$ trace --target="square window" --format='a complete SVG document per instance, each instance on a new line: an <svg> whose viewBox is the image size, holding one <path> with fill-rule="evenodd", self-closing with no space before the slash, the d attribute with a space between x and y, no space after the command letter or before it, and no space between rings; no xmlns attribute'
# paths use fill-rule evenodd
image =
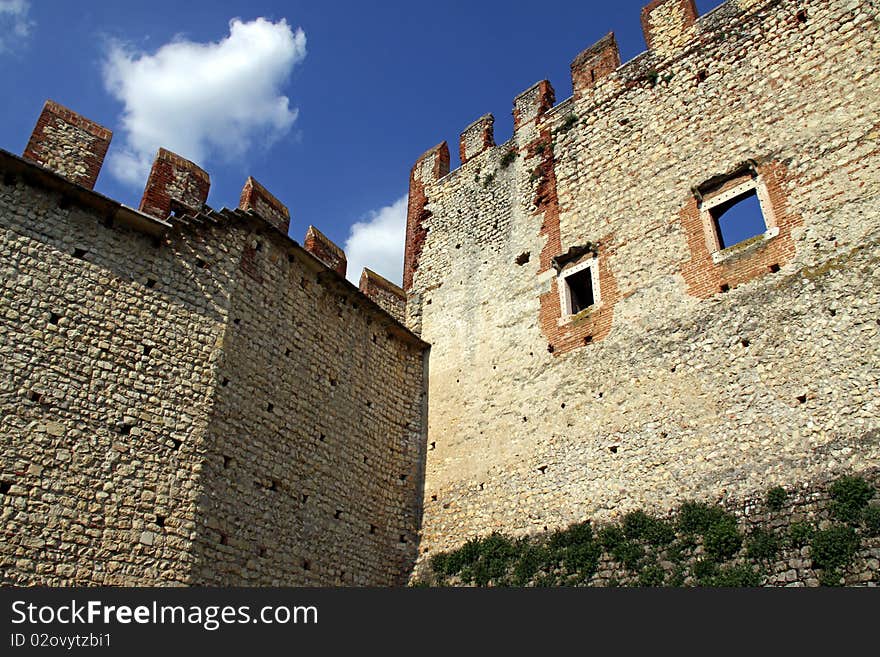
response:
<svg viewBox="0 0 880 657"><path fill-rule="evenodd" d="M717 263L733 254L724 251L758 238L769 239L778 234L768 197L759 177L748 177L740 183L719 192L707 194L701 199L701 213L706 233L707 245L712 255L713 261Z"/></svg>
<svg viewBox="0 0 880 657"><path fill-rule="evenodd" d="M576 314L594 304L594 298L592 280L592 272L590 268L583 270L565 278L565 281L568 286L571 303L571 314Z"/></svg>
<svg viewBox="0 0 880 657"><path fill-rule="evenodd" d="M750 239L766 232L767 228L756 189L752 189L744 194L714 206L709 210L718 239L720 248L724 249Z"/></svg>
<svg viewBox="0 0 880 657"><path fill-rule="evenodd" d="M600 301L598 269L598 258L594 257L586 261L563 271L559 275L558 285L560 293L561 315L561 321L568 321L570 317L588 309L597 307Z"/></svg>

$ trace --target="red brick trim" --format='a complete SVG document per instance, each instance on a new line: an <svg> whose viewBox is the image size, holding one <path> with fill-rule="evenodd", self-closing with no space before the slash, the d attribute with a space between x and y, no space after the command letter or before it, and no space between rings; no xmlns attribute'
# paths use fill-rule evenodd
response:
<svg viewBox="0 0 880 657"><path fill-rule="evenodd" d="M655 45L653 30L650 19L652 13L662 6L668 3L674 2L679 4L683 13L684 22L680 27L682 31L693 25L696 21L698 17L698 12L695 4L695 0L652 0L649 4L644 7L641 12L641 24L646 43L649 49L653 49Z"/></svg>
<svg viewBox="0 0 880 657"><path fill-rule="evenodd" d="M620 295L610 264L614 233L601 237L597 249L601 303L594 310L581 314L570 322L559 325L562 314L557 277L553 277L550 290L540 296L539 324L543 334L548 339L548 350L557 356L604 339L610 332L613 320L613 311ZM559 207L550 129L543 128L538 139L527 147L527 152L535 152L535 147L542 143L541 160L533 172L541 177L533 201L537 209L535 214L543 214L543 219L540 234L547 238L540 254L539 274L554 270L552 260L563 253L560 231Z"/></svg>
<svg viewBox="0 0 880 657"><path fill-rule="evenodd" d="M347 270L347 259L343 250L317 229L313 226L309 226L305 239L304 248L326 265L344 277Z"/></svg>
<svg viewBox="0 0 880 657"><path fill-rule="evenodd" d="M772 216L766 218L770 227L776 226L778 233L775 237L757 242L738 253L731 250L731 255L720 263L714 263L710 249L711 239L707 232L699 200L694 196L689 198L680 212L680 221L688 242L691 257L682 264L681 271L687 286L688 293L699 298L707 298L767 274L791 261L796 251L792 230L803 223L802 217L790 209L786 195L783 188L787 178L787 168L779 162L769 162L755 166L765 188ZM748 178L748 174L738 174L716 187L711 193L716 194L727 190Z"/></svg>
<svg viewBox="0 0 880 657"><path fill-rule="evenodd" d="M40 115L23 153L23 157L48 168L76 183L88 189L93 189L101 169L112 138L112 131L51 100L47 100ZM89 144L78 140L75 152L70 152L71 143L61 143L58 137L52 134L51 128L62 128L66 125L74 127L86 133L93 138Z"/></svg>
<svg viewBox="0 0 880 657"><path fill-rule="evenodd" d="M600 80L614 72L621 64L619 50L613 31L607 35L595 44L580 53L570 65L574 98L580 98Z"/></svg>
<svg viewBox="0 0 880 657"><path fill-rule="evenodd" d="M428 233L427 222L432 215L427 208L428 202L426 191L426 185L439 179L449 173L449 152L447 143L444 141L423 154L417 161L411 171L409 188L403 281L403 290L411 290L414 274L418 268L421 254Z"/></svg>
<svg viewBox="0 0 880 657"><path fill-rule="evenodd" d="M210 187L210 176L196 164L161 147L158 152L149 176L139 208L141 212L163 219L169 216L173 203L197 211L206 203Z"/></svg>
<svg viewBox="0 0 880 657"><path fill-rule="evenodd" d="M494 138L494 116L491 114L486 114L470 125L461 133L459 141L459 151L460 161L462 165L472 158L480 154L495 145ZM470 143L470 149L467 147Z"/></svg>
<svg viewBox="0 0 880 657"><path fill-rule="evenodd" d="M290 223L289 209L252 177L248 177L240 195L239 209L246 211L252 211L283 233L288 234Z"/></svg>

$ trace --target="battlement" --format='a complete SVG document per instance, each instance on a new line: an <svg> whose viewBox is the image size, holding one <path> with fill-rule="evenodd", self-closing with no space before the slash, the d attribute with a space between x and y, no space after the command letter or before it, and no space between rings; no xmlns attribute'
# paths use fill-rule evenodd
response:
<svg viewBox="0 0 880 657"><path fill-rule="evenodd" d="M622 64L614 32L609 33L577 55L571 63L572 100L589 99L597 112L614 113L614 107L598 107L610 103L623 106L632 101L626 97L629 92L636 96L642 89L655 87L663 77L662 72L695 49L721 47L727 38L740 32L742 20L760 19L765 11L777 4L779 0L730 0L704 15L699 17L694 0L654 0L642 9L640 18L647 51ZM555 108L570 103L566 99L557 105L553 87L549 80L541 80L518 95L513 100L514 142L521 128L529 126ZM459 143L460 164L464 166L477 155L496 146L493 131L494 116L486 113L461 132ZM799 5L793 5L790 17L791 28L806 23L807 10ZM434 147L420 157L417 162L423 165L438 148ZM430 177L419 177L424 181Z"/></svg>
<svg viewBox="0 0 880 657"><path fill-rule="evenodd" d="M0 414L5 424L0 456L0 496L7 535L0 552L2 584L107 585L400 585L406 582L417 554L426 413L424 388L428 346L402 324L404 302L401 289L366 269L359 289L345 279L346 254L312 226L302 247L288 236L290 210L255 179L247 178L236 208L211 209L206 204L211 179L198 164L160 148L138 211L92 190L99 165L83 172L78 157L97 165L110 133L68 110L49 102L25 158L0 150L0 312L5 322L0 337ZM39 518L28 510L50 503L56 512ZM83 148L72 148L67 125ZM86 510L81 499L97 501Z"/></svg>
<svg viewBox="0 0 880 657"><path fill-rule="evenodd" d="M22 157L51 171L86 190L93 190L112 137L111 131L51 100L47 100ZM210 175L195 163L164 148L160 148L151 169L137 213L106 198L104 204L120 207L113 212L144 229L162 231L171 226L165 221L174 217L193 216L210 209L207 205L210 183ZM240 193L239 209L252 214L285 235L290 230L290 213L289 208L255 179L249 175ZM303 247L321 262L344 278L348 266L344 251L316 228L309 225ZM430 160L425 176L435 179L441 177L442 162ZM398 320L403 317L396 304L378 303ZM369 285L370 290L394 288L393 284L386 281L387 286ZM365 270L366 280L375 281L378 274ZM148 221L147 216L159 220L158 224ZM448 172L448 151L444 170ZM83 197L84 204L91 201Z"/></svg>
<svg viewBox="0 0 880 657"><path fill-rule="evenodd" d="M494 528L525 535L646 506L665 511L683 499L757 495L786 471L815 480L840 463L824 456L845 439L853 451L852 468L873 467L880 453L865 427L878 427L878 411L864 402L864 384L845 384L843 376L869 381L864 351L876 353L877 296L864 294L876 285L863 279L880 239L880 167L877 117L880 113L880 79L874 62L880 22L877 6L846 0L730 0L701 17L691 0L656 0L640 13L648 50L621 64L616 37L609 33L572 59L571 96L557 103L551 81L541 80L513 99L513 137L496 145L489 114L467 128L459 140L462 164L450 173L443 144L419 158L411 176L404 283L408 326L431 345L429 441L423 558ZM841 403L860 410L865 420L846 419ZM845 373L830 387L823 383L830 371Z"/></svg>

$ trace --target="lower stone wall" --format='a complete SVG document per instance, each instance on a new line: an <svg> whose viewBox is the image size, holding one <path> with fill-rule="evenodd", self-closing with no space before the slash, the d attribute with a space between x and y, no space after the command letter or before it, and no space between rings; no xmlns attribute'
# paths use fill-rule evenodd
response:
<svg viewBox="0 0 880 657"><path fill-rule="evenodd" d="M420 565L414 582L424 585L529 586L695 586L750 587L879 586L880 578L880 468L852 476L769 489L760 495L719 505L688 501L666 517L653 517L640 511L628 513L617 523L594 526L588 521L558 531L514 540L498 533L472 540L456 551L441 553Z"/></svg>

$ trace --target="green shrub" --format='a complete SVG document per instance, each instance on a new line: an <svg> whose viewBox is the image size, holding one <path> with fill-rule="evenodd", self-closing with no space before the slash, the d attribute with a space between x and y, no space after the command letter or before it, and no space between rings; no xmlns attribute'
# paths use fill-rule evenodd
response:
<svg viewBox="0 0 880 657"><path fill-rule="evenodd" d="M680 587L684 585L685 577L685 567L681 564L677 564L668 578L668 585L672 587Z"/></svg>
<svg viewBox="0 0 880 657"><path fill-rule="evenodd" d="M661 566L655 562L644 567L639 573L638 582L641 587L658 587L663 585L665 577L665 572Z"/></svg>
<svg viewBox="0 0 880 657"><path fill-rule="evenodd" d="M801 548L810 543L815 533L815 528L810 522L794 522L789 526L788 537L788 541L790 545L797 548Z"/></svg>
<svg viewBox="0 0 880 657"><path fill-rule="evenodd" d="M880 506L872 506L865 507L862 514L862 520L865 525L866 533L869 536L880 536Z"/></svg>
<svg viewBox="0 0 880 657"><path fill-rule="evenodd" d="M854 556L859 546L860 542L855 530L851 527L842 525L836 525L824 530L817 532L811 541L812 553L812 559L814 567L831 570L835 570L848 564Z"/></svg>
<svg viewBox="0 0 880 657"><path fill-rule="evenodd" d="M516 159L517 155L517 151L514 149L509 149L501 159L500 164L501 168L507 168Z"/></svg>
<svg viewBox="0 0 880 657"><path fill-rule="evenodd" d="M549 551L542 546L529 544L527 538L522 546L511 576L511 585L521 587L525 586L532 581L540 570L549 565L550 557Z"/></svg>
<svg viewBox="0 0 880 657"><path fill-rule="evenodd" d="M751 565L747 564L741 564L721 568L717 575L711 578L709 584L716 587L759 587L763 582L763 575Z"/></svg>
<svg viewBox="0 0 880 657"><path fill-rule="evenodd" d="M726 517L718 520L708 528L704 534L704 548L708 556L717 560L724 560L733 556L742 547L742 537L737 528L736 521L731 517Z"/></svg>
<svg viewBox="0 0 880 657"><path fill-rule="evenodd" d="M642 546L632 541L625 540L617 544L611 551L611 555L618 561L624 564L630 570L637 571L641 560L645 555L645 551Z"/></svg>
<svg viewBox="0 0 880 657"><path fill-rule="evenodd" d="M652 545L657 546L667 545L675 539L675 532L673 527L665 521L651 516L642 511L634 511L624 516L622 522L624 535L630 539L637 540L641 539Z"/></svg>
<svg viewBox="0 0 880 657"><path fill-rule="evenodd" d="M626 537L621 528L616 525L609 525L600 530L598 537L600 543L607 551L611 552L615 549L617 545L626 541Z"/></svg>
<svg viewBox="0 0 880 657"><path fill-rule="evenodd" d="M718 565L715 561L708 559L700 559L693 564L692 569L692 573L701 585L707 585L718 572Z"/></svg>
<svg viewBox="0 0 880 657"><path fill-rule="evenodd" d="M750 558L761 560L769 560L776 556L779 549L779 541L776 535L771 531L759 527L752 530L746 543L746 547L747 553Z"/></svg>
<svg viewBox="0 0 880 657"><path fill-rule="evenodd" d="M713 525L721 521L730 516L720 507L700 502L685 502L680 507L678 513L678 527L682 532L690 534L703 534Z"/></svg>
<svg viewBox="0 0 880 657"><path fill-rule="evenodd" d="M769 489L766 496L766 505L771 511L780 511L784 505L787 498L787 493L783 487L779 486L776 486Z"/></svg>
<svg viewBox="0 0 880 657"><path fill-rule="evenodd" d="M827 587L835 587L842 586L842 575L837 569L833 568L822 571L819 577L820 586Z"/></svg>
<svg viewBox="0 0 880 657"><path fill-rule="evenodd" d="M870 484L860 477L844 476L835 481L830 487L829 491L832 499L831 510L835 517L845 522L858 522L862 511L867 505L869 500L874 496L874 489Z"/></svg>

